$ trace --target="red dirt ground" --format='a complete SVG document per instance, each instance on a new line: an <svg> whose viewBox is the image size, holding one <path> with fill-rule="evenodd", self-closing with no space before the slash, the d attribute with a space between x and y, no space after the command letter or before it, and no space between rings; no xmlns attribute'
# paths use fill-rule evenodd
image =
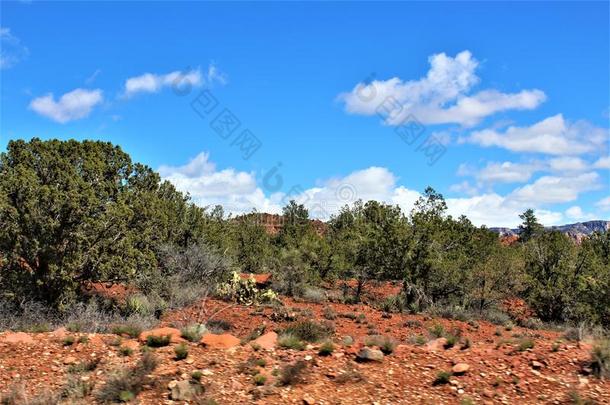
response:
<svg viewBox="0 0 610 405"><path fill-rule="evenodd" d="M467 323L453 320L431 318L419 315L385 314L364 304L349 305L334 303L315 304L283 299L287 313L298 319L324 320L324 308L329 307L340 316L334 319L336 351L329 357L318 356L317 344L300 351L279 348L256 351L249 343L226 350L208 348L189 342L189 358L176 362L172 345L154 350L161 364L152 374L153 381L136 399L135 403L148 404L187 403L170 400L168 385L171 381L188 379L193 370L204 370L202 382L206 389L205 397L214 399L219 404L304 404L408 404L415 403L438 404L481 403L489 404L536 403L569 404L574 393L599 404L610 403L610 383L581 373L589 361L590 344L562 341L560 332L533 330L515 327L511 330L480 321ZM65 332L32 334L33 343L5 343L7 331L0 334L0 393L7 393L11 384L23 382L29 393L60 389L70 373L68 363L99 359L97 369L79 375L99 388L114 370L134 364L139 357L138 351L127 357L120 355L115 335L67 333L76 337L88 335L88 342L63 347L62 340ZM265 331L280 331L291 322L280 318L281 312L271 307L246 307L215 300L209 300L189 308L167 314L159 325L177 327L210 317L229 322L232 326L229 333L242 339L265 324ZM355 354L370 333L394 337L398 344L396 350L378 363L358 363ZM451 348L432 350L426 345L419 346L412 340L417 334L432 339L428 330L437 323L447 331L461 332L462 342ZM272 369L302 359L307 365L301 382L287 387L278 387ZM267 364L254 368L269 378L263 386L255 386L251 374L245 373L243 364L251 358L264 358ZM438 371L449 371L457 363L466 363L471 367L465 375L452 376L449 384L433 386ZM518 342L524 338L533 339L534 348L517 351ZM343 346L340 342L347 334L355 339L353 346ZM136 348L141 344L135 339L124 338L122 343ZM351 314L363 314L366 320L350 319ZM82 403L95 403L93 396L87 396ZM380 289L386 293L396 287L386 285ZM461 347L467 337L471 347Z"/></svg>

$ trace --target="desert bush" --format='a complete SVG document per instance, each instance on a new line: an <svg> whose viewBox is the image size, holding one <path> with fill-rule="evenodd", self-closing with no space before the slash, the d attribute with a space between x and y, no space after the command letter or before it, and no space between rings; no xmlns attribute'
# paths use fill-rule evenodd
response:
<svg viewBox="0 0 610 405"><path fill-rule="evenodd" d="M253 381L255 385L260 386L264 385L267 379L267 377L262 374L257 374L253 377Z"/></svg>
<svg viewBox="0 0 610 405"><path fill-rule="evenodd" d="M302 380L302 375L307 366L305 362L300 360L292 364L288 364L282 367L280 371L278 383L283 386L293 385Z"/></svg>
<svg viewBox="0 0 610 405"><path fill-rule="evenodd" d="M377 346L383 353L387 355L393 353L396 347L397 343L393 338L385 336L376 335L374 336L370 336L365 339L365 345L370 346Z"/></svg>
<svg viewBox="0 0 610 405"><path fill-rule="evenodd" d="M208 330L205 325L199 324L191 324L186 326L181 329L181 337L191 342L199 342L204 334L208 332Z"/></svg>
<svg viewBox="0 0 610 405"><path fill-rule="evenodd" d="M375 305L382 311L388 313L397 313L404 312L406 308L406 302L403 294L397 294L399 295L390 296L385 298L379 302Z"/></svg>
<svg viewBox="0 0 610 405"><path fill-rule="evenodd" d="M112 375L95 395L100 402L126 402L134 398L142 389L147 382L147 377L157 366L157 359L149 352L143 354L141 358L133 368L118 370Z"/></svg>
<svg viewBox="0 0 610 405"><path fill-rule="evenodd" d="M326 341L321 345L319 349L318 354L322 356L328 356L333 353L334 349L335 349L334 344L330 341Z"/></svg>
<svg viewBox="0 0 610 405"><path fill-rule="evenodd" d="M409 342L414 345L419 346L425 345L427 341L426 338L422 335L413 335L409 337Z"/></svg>
<svg viewBox="0 0 610 405"><path fill-rule="evenodd" d="M93 389L93 385L91 382L82 380L80 376L70 375L60 391L60 397L67 399L82 399L88 396L92 393Z"/></svg>
<svg viewBox="0 0 610 405"><path fill-rule="evenodd" d="M0 404L5 405L57 405L60 401L60 396L53 392L48 390L38 393L32 396L28 395L23 384L12 384L6 393L0 395Z"/></svg>
<svg viewBox="0 0 610 405"><path fill-rule="evenodd" d="M445 329L444 328L441 324L437 323L436 322L433 326L428 329L430 335L436 338L438 338L443 337L445 333Z"/></svg>
<svg viewBox="0 0 610 405"><path fill-rule="evenodd" d="M178 360L182 360L187 358L188 356L188 351L189 353L188 347L185 343L181 343L174 347L175 359Z"/></svg>
<svg viewBox="0 0 610 405"><path fill-rule="evenodd" d="M220 334L224 333L232 329L232 327L233 327L231 323L225 320L217 319L212 319L207 321L205 325L206 327L211 333Z"/></svg>
<svg viewBox="0 0 610 405"><path fill-rule="evenodd" d="M338 316L336 312L330 306L326 306L323 310L323 315L325 319L330 320L335 320L337 317Z"/></svg>
<svg viewBox="0 0 610 405"><path fill-rule="evenodd" d="M327 300L325 292L321 289L312 286L304 287L303 291L300 296L305 302L313 303L317 303L317 304L325 302Z"/></svg>
<svg viewBox="0 0 610 405"><path fill-rule="evenodd" d="M132 338L136 338L142 333L142 328L138 325L129 323L131 324L122 324L113 326L111 330L113 334L120 335L126 335Z"/></svg>
<svg viewBox="0 0 610 405"><path fill-rule="evenodd" d="M529 349L532 349L535 345L534 341L532 339L526 338L524 338L519 341L517 349L519 351L525 351Z"/></svg>
<svg viewBox="0 0 610 405"><path fill-rule="evenodd" d="M419 328L423 327L422 323L420 321L416 320L407 320L404 325L405 327L412 328Z"/></svg>
<svg viewBox="0 0 610 405"><path fill-rule="evenodd" d="M433 385L441 385L449 383L452 374L450 372L442 371L441 371L437 373L437 374L434 381L433 380Z"/></svg>
<svg viewBox="0 0 610 405"><path fill-rule="evenodd" d="M76 337L69 335L71 336L67 336L61 340L63 341L62 342L63 346L70 346L74 344L76 339L74 338Z"/></svg>
<svg viewBox="0 0 610 405"><path fill-rule="evenodd" d="M610 339L606 338L596 342L591 352L591 367L593 371L594 375L600 378L610 378Z"/></svg>
<svg viewBox="0 0 610 405"><path fill-rule="evenodd" d="M77 373L90 372L96 369L100 362L100 358L95 358L91 360L87 360L77 364L73 365L72 365L68 368L68 372L71 373Z"/></svg>
<svg viewBox="0 0 610 405"><path fill-rule="evenodd" d="M277 342L279 347L296 350L302 350L306 347L302 340L298 337L292 334L282 333L278 338Z"/></svg>
<svg viewBox="0 0 610 405"><path fill-rule="evenodd" d="M155 335L149 335L146 339L146 343L148 347L155 348L167 346L169 345L171 340L171 336L169 335L163 335L159 336Z"/></svg>
<svg viewBox="0 0 610 405"><path fill-rule="evenodd" d="M122 356L126 356L127 357L132 355L133 353L133 349L130 349L132 348L121 346L123 347L119 347L119 352Z"/></svg>
<svg viewBox="0 0 610 405"><path fill-rule="evenodd" d="M303 321L295 322L289 325L284 331L285 333L293 335L302 340L310 342L317 342L328 337L334 333L334 326L329 323L320 323L310 320L305 320Z"/></svg>

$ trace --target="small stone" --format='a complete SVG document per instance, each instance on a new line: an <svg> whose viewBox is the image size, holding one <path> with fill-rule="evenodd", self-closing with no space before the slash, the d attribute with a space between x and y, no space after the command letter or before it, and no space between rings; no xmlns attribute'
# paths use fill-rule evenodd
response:
<svg viewBox="0 0 610 405"><path fill-rule="evenodd" d="M310 355L306 355L304 358L305 361L310 361L314 358Z"/></svg>
<svg viewBox="0 0 610 405"><path fill-rule="evenodd" d="M464 394L464 390L462 389L458 389L457 393L460 394Z"/></svg>
<svg viewBox="0 0 610 405"><path fill-rule="evenodd" d="M469 371L470 367L468 364L464 363L456 363L452 368L452 372L456 375L460 375L464 374Z"/></svg>
<svg viewBox="0 0 610 405"><path fill-rule="evenodd" d="M379 350L375 349L371 349L367 347L363 347L356 355L358 360L363 361L382 361L384 357L383 353Z"/></svg>
<svg viewBox="0 0 610 405"><path fill-rule="evenodd" d="M303 404L306 405L314 405L316 400L307 394L306 393L303 397Z"/></svg>
<svg viewBox="0 0 610 405"><path fill-rule="evenodd" d="M534 360L531 364L533 368L537 370L542 368L543 366L544 365L540 362Z"/></svg>
<svg viewBox="0 0 610 405"><path fill-rule="evenodd" d="M72 365L77 363L77 361L76 357L72 356L68 356L63 359L63 364L66 365Z"/></svg>
<svg viewBox="0 0 610 405"><path fill-rule="evenodd" d="M178 401L189 401L193 399L197 395L201 392L202 388L199 384L193 384L187 380L183 380L177 382L171 389L171 399Z"/></svg>

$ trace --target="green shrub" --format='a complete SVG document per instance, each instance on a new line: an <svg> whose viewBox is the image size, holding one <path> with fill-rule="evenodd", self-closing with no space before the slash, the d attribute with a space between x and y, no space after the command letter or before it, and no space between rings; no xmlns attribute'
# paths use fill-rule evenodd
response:
<svg viewBox="0 0 610 405"><path fill-rule="evenodd" d="M437 338L444 336L445 332L445 331L444 327L440 324L439 323L435 323L432 327L428 329L430 334L434 337Z"/></svg>
<svg viewBox="0 0 610 405"><path fill-rule="evenodd" d="M111 330L113 334L122 335L120 336L126 335L132 338L136 338L142 333L142 328L137 325L133 324L122 324L113 326Z"/></svg>
<svg viewBox="0 0 610 405"><path fill-rule="evenodd" d="M108 378L106 382L96 394L97 400L101 402L127 402L133 400L138 393L142 390L144 385L148 382L147 376L155 369L158 363L154 356L149 352L143 354L141 358L133 368L118 370Z"/></svg>
<svg viewBox="0 0 610 405"><path fill-rule="evenodd" d="M63 346L70 346L74 344L76 340L74 336L66 336L62 341Z"/></svg>
<svg viewBox="0 0 610 405"><path fill-rule="evenodd" d="M205 326L209 332L216 334L221 334L226 332L232 329L232 327L233 327L231 323L227 321L219 319L212 319L207 321Z"/></svg>
<svg viewBox="0 0 610 405"><path fill-rule="evenodd" d="M277 342L279 347L296 350L302 350L305 348L305 344L295 335L289 334L284 333L278 337L278 341Z"/></svg>
<svg viewBox="0 0 610 405"><path fill-rule="evenodd" d="M196 370L191 373L191 379L195 381L200 381L203 375L203 374L200 370Z"/></svg>
<svg viewBox="0 0 610 405"><path fill-rule="evenodd" d="M337 314L330 306L326 306L323 310L323 315L325 319L330 320L334 320L337 318Z"/></svg>
<svg viewBox="0 0 610 405"><path fill-rule="evenodd" d="M328 337L334 333L334 327L328 323L323 324L310 320L304 320L306 321L301 321L290 324L284 331L284 333L292 335L302 340L309 342L317 342Z"/></svg>
<svg viewBox="0 0 610 405"><path fill-rule="evenodd" d="M259 373L254 376L253 379L255 385L260 386L264 385L267 379L267 377L262 374Z"/></svg>
<svg viewBox="0 0 610 405"><path fill-rule="evenodd" d="M150 347L155 348L167 346L170 344L171 340L171 336L169 335L164 335L160 336L154 335L150 335L146 337L147 346Z"/></svg>
<svg viewBox="0 0 610 405"><path fill-rule="evenodd" d="M397 345L395 340L391 338L386 336L374 335L375 336L370 336L365 339L365 346L377 346L383 353L387 355L393 353Z"/></svg>
<svg viewBox="0 0 610 405"><path fill-rule="evenodd" d="M182 360L187 358L188 356L188 346L184 343L182 343L174 347L175 357L176 360Z"/></svg>
<svg viewBox="0 0 610 405"><path fill-rule="evenodd" d="M283 386L293 385L301 380L303 371L305 370L307 365L304 361L298 361L293 364L288 364L281 368L279 375L278 383Z"/></svg>
<svg viewBox="0 0 610 405"><path fill-rule="evenodd" d="M326 295L323 290L313 287L305 287L302 293L301 297L305 302L314 303L321 303L326 301Z"/></svg>
<svg viewBox="0 0 610 405"><path fill-rule="evenodd" d="M266 365L267 364L265 359L261 358L257 359L256 359L254 363L258 366L261 367L265 367Z"/></svg>
<svg viewBox="0 0 610 405"><path fill-rule="evenodd" d="M610 378L610 339L603 339L597 342L596 342L591 352L591 367L593 371L594 375L600 378Z"/></svg>
<svg viewBox="0 0 610 405"><path fill-rule="evenodd" d="M441 385L449 383L451 375L453 375L449 372L443 371L439 371L441 372L438 372L434 381L433 380L433 385Z"/></svg>
<svg viewBox="0 0 610 405"><path fill-rule="evenodd" d="M181 337L191 342L199 342L204 334L207 333L207 329L204 325L200 324L191 324L181 329Z"/></svg>
<svg viewBox="0 0 610 405"><path fill-rule="evenodd" d="M518 350L519 351L525 351L533 348L535 344L533 340L528 338L524 338L519 341Z"/></svg>
<svg viewBox="0 0 610 405"><path fill-rule="evenodd" d="M447 334L445 335L446 343L444 344L444 348L447 349L448 349L454 346L458 342L459 338L456 336L452 334Z"/></svg>
<svg viewBox="0 0 610 405"><path fill-rule="evenodd" d="M332 354L335 348L333 343L330 341L325 341L320 347L318 353L321 356L328 356Z"/></svg>
<svg viewBox="0 0 610 405"><path fill-rule="evenodd" d="M123 346L119 348L119 352L122 356L126 356L127 357L132 355L134 350L128 347Z"/></svg>
<svg viewBox="0 0 610 405"><path fill-rule="evenodd" d="M425 344L426 344L427 340L426 339L423 335L419 334L420 335L414 335L409 338L409 342L417 346L421 346Z"/></svg>
<svg viewBox="0 0 610 405"><path fill-rule="evenodd" d="M89 340L88 336L82 335L84 336L80 336L77 341L81 344L85 344L89 342Z"/></svg>

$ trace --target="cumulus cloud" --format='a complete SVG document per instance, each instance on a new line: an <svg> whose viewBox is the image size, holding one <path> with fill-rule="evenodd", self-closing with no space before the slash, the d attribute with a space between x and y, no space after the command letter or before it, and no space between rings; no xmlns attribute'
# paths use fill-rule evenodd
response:
<svg viewBox="0 0 610 405"><path fill-rule="evenodd" d="M193 70L175 71L165 74L161 74L145 73L139 76L128 78L125 82L123 96L130 97L142 93L156 93L167 87L172 87L180 89L186 86L199 87L206 83L209 84L216 82L223 84L226 83L226 75L219 70L215 65L210 65L206 74L204 75L199 68Z"/></svg>
<svg viewBox="0 0 610 405"><path fill-rule="evenodd" d="M424 124L448 124L452 123L468 126L476 125L485 117L505 110L532 110L545 101L546 97L542 91L535 89L506 94L493 89L488 89L469 95L470 91L480 80L475 72L479 64L469 51L463 51L452 57L443 53L435 54L429 57L430 68L425 77L415 80L404 81L397 77L386 80L373 80L368 83L360 82L349 92L341 93L337 98L345 104L345 109L348 113L367 115L380 115L388 125L398 125L411 115Z"/></svg>
<svg viewBox="0 0 610 405"><path fill-rule="evenodd" d="M596 202L595 205L599 208L605 211L610 210L610 196L608 197L606 197Z"/></svg>
<svg viewBox="0 0 610 405"><path fill-rule="evenodd" d="M541 177L532 183L516 189L511 193L510 198L518 201L527 202L534 204L564 203L576 200L581 193L589 191L597 190L601 188L600 177L598 173L594 172L589 172L574 176L566 176L562 177L554 176L545 176Z"/></svg>
<svg viewBox="0 0 610 405"><path fill-rule="evenodd" d="M577 221L581 221L594 219L594 216L591 214L583 212L582 208L579 206L572 206L565 211L567 218Z"/></svg>
<svg viewBox="0 0 610 405"><path fill-rule="evenodd" d="M609 137L608 129L596 127L585 121L578 121L571 124L565 120L561 113L547 118L528 127L511 126L503 132L492 129L487 129L474 132L461 141L479 145L485 147L500 147L515 152L538 153L553 155L578 155L605 150Z"/></svg>
<svg viewBox="0 0 610 405"><path fill-rule="evenodd" d="M0 69L6 69L14 66L29 55L29 49L21 43L20 39L13 35L10 29L5 27L0 27Z"/></svg>
<svg viewBox="0 0 610 405"><path fill-rule="evenodd" d="M595 162L593 166L594 168L605 169L610 169L610 156L606 156L600 158Z"/></svg>
<svg viewBox="0 0 610 405"><path fill-rule="evenodd" d="M538 164L523 164L506 161L504 162L490 162L482 169L476 172L475 177L479 182L488 184L497 183L523 183L529 181L532 176L540 167Z"/></svg>
<svg viewBox="0 0 610 405"><path fill-rule="evenodd" d="M399 206L406 213L410 212L420 195L418 191L398 184L398 178L387 168L375 166L353 172L345 175L319 181L316 186L307 189L298 187L271 193L266 192L262 178L257 178L255 173L241 172L231 168L219 169L211 162L207 153L201 153L184 165L178 166L162 166L158 169L163 178L173 183L179 190L190 193L196 203L202 206L222 204L229 213L242 214L255 209L260 212L281 213L281 209L291 198L303 204L309 209L311 217L326 220L332 215L336 213L345 205L351 205L359 199L364 201L375 200ZM515 227L520 221L519 215L528 208L533 207L542 223L552 225L560 223L564 216L561 212L557 212L544 208L546 198L536 198L529 200L522 199L525 190L504 195L489 193L459 198L447 198L448 212L455 217L463 214L468 216L474 224L478 225ZM573 180L572 194L587 189L580 184L590 179L583 179ZM566 194L561 200L570 199L572 195L565 191L568 187L563 179L560 187ZM555 196L552 201L561 199ZM536 188L541 186L535 182Z"/></svg>
<svg viewBox="0 0 610 405"><path fill-rule="evenodd" d="M30 103L29 108L41 115L60 123L64 123L75 120L81 119L88 116L94 107L103 101L103 97L102 90L98 89L92 90L78 88L63 95L56 101L52 93L33 99Z"/></svg>

